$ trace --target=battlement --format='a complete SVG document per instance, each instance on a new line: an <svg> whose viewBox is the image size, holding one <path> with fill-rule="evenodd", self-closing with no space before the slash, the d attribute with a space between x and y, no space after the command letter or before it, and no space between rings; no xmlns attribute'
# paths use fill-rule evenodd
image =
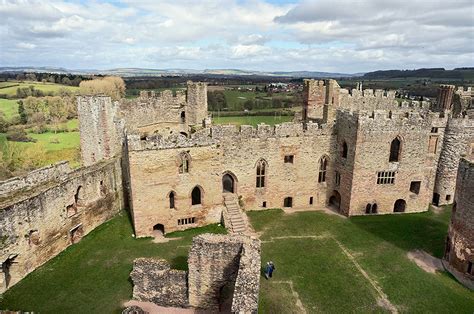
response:
<svg viewBox="0 0 474 314"><path fill-rule="evenodd" d="M374 89L365 89L361 91L362 90L355 89L349 90L341 87L340 91L340 95L344 95L347 97L352 98L365 98L363 97L370 98L380 98L395 99L396 91L392 90L386 91L387 90L378 89L372 90Z"/></svg>
<svg viewBox="0 0 474 314"><path fill-rule="evenodd" d="M310 122L305 125L301 123L288 122L272 126L264 124L260 124L255 127L248 125L237 126L235 125L218 125L196 131L189 137L179 134L173 134L167 137L156 135L150 136L144 139L138 134L128 134L128 147L130 151L165 149L181 147L210 146L218 143L222 141L246 141L250 139L257 139L266 140L269 138L282 138L312 136L327 135L332 130L332 126L318 124Z"/></svg>
<svg viewBox="0 0 474 314"><path fill-rule="evenodd" d="M451 128L456 127L454 128L459 128L462 130L465 128L474 128L474 118L470 117L467 115L463 116L461 116L449 119L449 127Z"/></svg>
<svg viewBox="0 0 474 314"><path fill-rule="evenodd" d="M68 162L69 161L64 161L34 170L25 175L20 177L16 177L0 182L0 198L6 195L22 189L30 188L37 185L54 180L56 181L64 178L68 174L72 171Z"/></svg>
<svg viewBox="0 0 474 314"><path fill-rule="evenodd" d="M142 100L144 100L152 98L159 98L169 100L167 99L174 98L181 99L185 99L186 95L186 91L182 90L178 90L174 91L170 90L166 90L158 92L153 91L141 90L139 98Z"/></svg>

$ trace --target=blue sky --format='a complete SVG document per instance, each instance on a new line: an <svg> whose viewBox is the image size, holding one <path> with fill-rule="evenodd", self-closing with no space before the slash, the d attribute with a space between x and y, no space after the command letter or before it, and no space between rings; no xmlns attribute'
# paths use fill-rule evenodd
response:
<svg viewBox="0 0 474 314"><path fill-rule="evenodd" d="M381 69L409 69L423 67L451 67L474 66L474 5L472 0L452 0L448 2L437 0L393 0L389 1L371 0L323 0L305 1L221 0L217 1L203 0L164 0L82 1L0 0L0 66L54 66L75 69L105 69L119 67L173 68L207 69L212 68L235 68L268 71L332 71L348 73L363 72Z"/></svg>

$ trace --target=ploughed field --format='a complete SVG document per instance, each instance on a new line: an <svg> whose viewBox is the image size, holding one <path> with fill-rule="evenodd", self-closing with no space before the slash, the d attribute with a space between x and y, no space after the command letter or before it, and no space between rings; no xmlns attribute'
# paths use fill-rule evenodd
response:
<svg viewBox="0 0 474 314"><path fill-rule="evenodd" d="M322 212L305 212L286 214L278 209L248 212L252 224L262 240L262 263L272 260L276 267L273 278L268 280L261 276L261 282L259 311L263 313L291 313L386 312L395 309L400 312L445 313L472 313L474 306L474 294L462 286L445 272L427 273L407 258L407 252L418 248L438 257L442 257L450 213L448 208L439 213L430 212L418 214L387 215L346 218ZM126 213L122 213L97 229L34 272L4 294L0 301L0 308L49 313L119 313L121 304L132 297L132 286L129 277L134 257L159 257L167 259L175 269L186 269L187 256L192 237L203 232L226 232L223 228L216 225L171 234L167 237L181 238L165 243L153 243L151 239L136 239L132 237L133 229Z"/></svg>

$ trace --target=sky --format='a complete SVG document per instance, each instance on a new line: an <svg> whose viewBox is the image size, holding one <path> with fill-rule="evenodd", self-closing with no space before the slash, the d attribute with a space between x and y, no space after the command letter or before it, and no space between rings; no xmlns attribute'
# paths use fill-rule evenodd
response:
<svg viewBox="0 0 474 314"><path fill-rule="evenodd" d="M0 0L0 66L51 66L72 69L105 69L131 67L163 69L239 69L265 71L318 71L354 73L388 69L411 69L425 67L443 67L448 69L474 66L474 0L321 0L303 1L265 0L145 0L83 1Z"/></svg>

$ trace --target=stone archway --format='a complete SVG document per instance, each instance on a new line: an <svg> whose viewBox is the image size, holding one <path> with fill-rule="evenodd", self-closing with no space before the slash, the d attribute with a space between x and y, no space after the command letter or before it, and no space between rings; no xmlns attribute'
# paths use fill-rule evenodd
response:
<svg viewBox="0 0 474 314"><path fill-rule="evenodd" d="M399 199L394 202L394 207L393 211L396 212L405 212L406 208L406 201L403 199Z"/></svg>
<svg viewBox="0 0 474 314"><path fill-rule="evenodd" d="M223 193L237 193L237 182L238 182L237 178L233 173L229 171L225 171L222 176L222 187Z"/></svg>
<svg viewBox="0 0 474 314"><path fill-rule="evenodd" d="M341 196L339 192L335 190L334 190L332 195L329 199L329 204L333 206L338 209L340 209L341 201Z"/></svg>

